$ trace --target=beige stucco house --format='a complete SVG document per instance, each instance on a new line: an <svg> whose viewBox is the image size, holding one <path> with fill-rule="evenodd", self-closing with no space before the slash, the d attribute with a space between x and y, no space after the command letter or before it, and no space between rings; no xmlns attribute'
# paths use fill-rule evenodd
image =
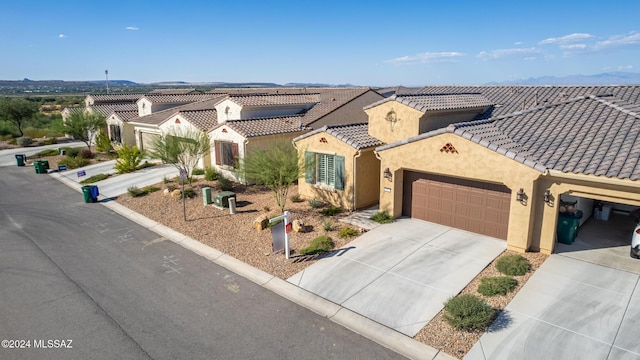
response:
<svg viewBox="0 0 640 360"><path fill-rule="evenodd" d="M554 252L561 201L577 201L577 207L584 212L584 220L590 216L596 202L601 202L624 214L640 205L640 86L599 87L425 87L418 94L393 96L364 108L369 117L368 134L386 144L374 148L380 162L377 168L379 183L379 208L395 216L409 216L503 239L511 250ZM329 153L347 158L352 151L346 147L349 137L338 138L330 135L331 129L327 128L306 137L296 139L296 146L305 148L300 157L310 152ZM309 197L314 186L300 178L300 189ZM360 191L369 192L356 183L350 195L343 194L342 198L357 197Z"/></svg>

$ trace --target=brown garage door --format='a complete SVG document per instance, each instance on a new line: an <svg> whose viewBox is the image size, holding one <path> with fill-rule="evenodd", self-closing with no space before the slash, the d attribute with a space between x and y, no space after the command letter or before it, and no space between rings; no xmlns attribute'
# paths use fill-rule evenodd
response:
<svg viewBox="0 0 640 360"><path fill-rule="evenodd" d="M405 198L403 202L403 213L408 216L502 239L507 239L511 192L506 186L481 182L413 172L405 172Z"/></svg>

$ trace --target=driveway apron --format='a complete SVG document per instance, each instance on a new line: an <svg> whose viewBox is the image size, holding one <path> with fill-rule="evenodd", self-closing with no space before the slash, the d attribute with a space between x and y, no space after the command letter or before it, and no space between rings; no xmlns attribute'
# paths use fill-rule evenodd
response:
<svg viewBox="0 0 640 360"><path fill-rule="evenodd" d="M506 249L506 241L415 219L402 218L391 224L381 225L359 237L345 247L288 279L291 283L411 337L421 330L443 307L443 303L463 289L477 274Z"/></svg>

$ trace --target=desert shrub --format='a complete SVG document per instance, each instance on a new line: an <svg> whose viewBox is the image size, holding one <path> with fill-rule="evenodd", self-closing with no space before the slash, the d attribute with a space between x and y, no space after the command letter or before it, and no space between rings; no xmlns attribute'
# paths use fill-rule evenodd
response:
<svg viewBox="0 0 640 360"><path fill-rule="evenodd" d="M299 203L304 201L299 194L295 194L290 197L290 200L295 203Z"/></svg>
<svg viewBox="0 0 640 360"><path fill-rule="evenodd" d="M46 136L47 136L48 131L45 129L41 129L32 127L28 127L23 130L24 136L32 138L42 138Z"/></svg>
<svg viewBox="0 0 640 360"><path fill-rule="evenodd" d="M118 158L114 167L119 174L128 173L133 172L137 170L142 160L145 156L145 151L140 149L136 146L131 147L125 144L118 151Z"/></svg>
<svg viewBox="0 0 640 360"><path fill-rule="evenodd" d="M521 276L526 274L530 270L530 265L527 259L522 256L518 254L509 254L499 258L496 264L496 268L502 273L506 275L515 276Z"/></svg>
<svg viewBox="0 0 640 360"><path fill-rule="evenodd" d="M41 144L44 145L48 145L57 144L57 140L54 136L53 138L48 138L42 141Z"/></svg>
<svg viewBox="0 0 640 360"><path fill-rule="evenodd" d="M300 250L301 255L310 255L322 253L326 252L334 248L335 245L330 237L326 235L322 235L312 240L310 244L306 247Z"/></svg>
<svg viewBox="0 0 640 360"><path fill-rule="evenodd" d="M71 157L77 157L79 154L81 149L76 147L64 147L60 149L63 150L64 150L66 156Z"/></svg>
<svg viewBox="0 0 640 360"><path fill-rule="evenodd" d="M348 238L356 236L359 234L358 230L355 229L351 227L344 227L339 230L338 235L341 238Z"/></svg>
<svg viewBox="0 0 640 360"><path fill-rule="evenodd" d="M89 184L94 183L108 178L111 176L108 174L98 174L90 177L81 181L80 180L80 184Z"/></svg>
<svg viewBox="0 0 640 360"><path fill-rule="evenodd" d="M327 208L321 210L320 213L325 216L334 216L343 212L343 209L339 207L331 206Z"/></svg>
<svg viewBox="0 0 640 360"><path fill-rule="evenodd" d="M263 209L263 211L268 212L272 211L271 210L269 206L264 206Z"/></svg>
<svg viewBox="0 0 640 360"><path fill-rule="evenodd" d="M206 167L204 171L204 176L205 180L209 181L213 181L218 180L219 176L218 173L215 168L211 167Z"/></svg>
<svg viewBox="0 0 640 360"><path fill-rule="evenodd" d="M10 139L6 142L10 145L18 145L18 139L13 138L15 139Z"/></svg>
<svg viewBox="0 0 640 360"><path fill-rule="evenodd" d="M490 306L477 296L470 294L462 294L449 299L444 305L444 313L443 318L447 323L456 329L463 330L483 329L490 325L494 317L495 312Z"/></svg>
<svg viewBox="0 0 640 360"><path fill-rule="evenodd" d="M139 188L135 186L130 186L127 190L129 194L133 197L140 197L156 191L159 191L160 189L159 187L151 186L144 187L143 189L139 189Z"/></svg>
<svg viewBox="0 0 640 360"><path fill-rule="evenodd" d="M93 158L94 155L91 150L87 148L82 148L79 153L79 157L83 158L84 159L89 159Z"/></svg>
<svg viewBox="0 0 640 360"><path fill-rule="evenodd" d="M58 162L58 165L66 165L68 169L73 169L82 167L87 165L91 162L89 161L91 160L78 157L71 157L67 156Z"/></svg>
<svg viewBox="0 0 640 360"><path fill-rule="evenodd" d="M218 181L218 188L223 191L229 191L233 190L233 182L225 176L221 174L219 174Z"/></svg>
<svg viewBox="0 0 640 360"><path fill-rule="evenodd" d="M29 157L32 158L39 158L44 157L55 156L59 155L59 151L56 149L48 149L40 151L33 156Z"/></svg>
<svg viewBox="0 0 640 360"><path fill-rule="evenodd" d="M333 223L329 220L324 220L323 222L323 226L324 230L328 232L329 231L333 230Z"/></svg>
<svg viewBox="0 0 640 360"><path fill-rule="evenodd" d="M200 168L194 168L191 173L193 175L203 175L205 174L205 170Z"/></svg>
<svg viewBox="0 0 640 360"><path fill-rule="evenodd" d="M390 216L386 211L380 211L370 217L370 221L371 220L378 223L383 224L391 223L395 221L394 217Z"/></svg>
<svg viewBox="0 0 640 360"><path fill-rule="evenodd" d="M197 196L197 194L195 190L191 188L185 188L183 194L184 197L189 198L193 198Z"/></svg>
<svg viewBox="0 0 640 360"><path fill-rule="evenodd" d="M16 144L22 147L30 146L33 142L32 138L25 136L21 136L23 137L18 137L16 140Z"/></svg>
<svg viewBox="0 0 640 360"><path fill-rule="evenodd" d="M100 130L97 136L96 135L95 143L97 151L102 152L108 152L112 150L113 148L112 144L108 136L104 131Z"/></svg>
<svg viewBox="0 0 640 360"><path fill-rule="evenodd" d="M322 202L316 198L314 198L309 200L309 205L313 208L320 208L318 207L322 206Z"/></svg>
<svg viewBox="0 0 640 360"><path fill-rule="evenodd" d="M155 166L156 164L150 162L145 160L144 163L140 164L137 168L137 170L144 169L146 168Z"/></svg>
<svg viewBox="0 0 640 360"><path fill-rule="evenodd" d="M168 176L164 176L163 179L163 183L166 184L171 183L172 181L172 179L167 177Z"/></svg>
<svg viewBox="0 0 640 360"><path fill-rule="evenodd" d="M518 285L518 281L511 277L505 276L500 276L498 277L490 277L482 278L478 287L477 290L480 294L487 296L501 295L505 295L510 292L514 290Z"/></svg>

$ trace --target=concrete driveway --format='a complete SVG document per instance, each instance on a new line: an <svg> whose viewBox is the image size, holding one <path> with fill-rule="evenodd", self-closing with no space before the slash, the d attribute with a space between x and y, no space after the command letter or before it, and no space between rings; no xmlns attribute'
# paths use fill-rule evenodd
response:
<svg viewBox="0 0 640 360"><path fill-rule="evenodd" d="M640 290L639 283L640 275L555 254L550 256L528 281L493 324L464 359L640 359Z"/></svg>
<svg viewBox="0 0 640 360"><path fill-rule="evenodd" d="M463 289L477 274L506 249L506 241L415 219L402 218L393 223L379 226L361 236L333 255L320 261L288 279L291 283L411 337L421 330L443 307L443 302Z"/></svg>

